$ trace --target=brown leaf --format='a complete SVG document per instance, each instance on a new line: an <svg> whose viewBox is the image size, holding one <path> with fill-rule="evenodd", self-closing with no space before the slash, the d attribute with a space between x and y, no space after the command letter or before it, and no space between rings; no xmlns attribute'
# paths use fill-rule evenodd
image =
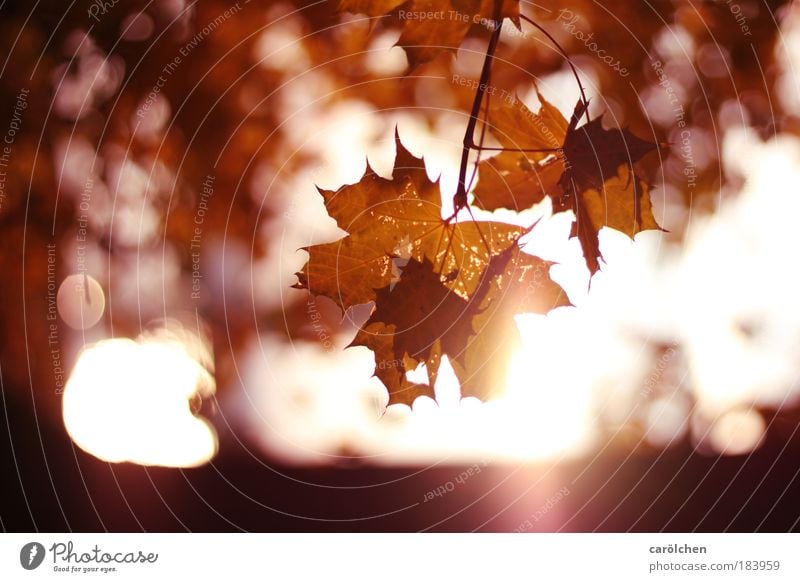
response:
<svg viewBox="0 0 800 582"><path fill-rule="evenodd" d="M503 147L510 149L548 149L552 152L528 152L524 155L533 162L544 159L562 147L570 125L557 108L549 102L537 91L537 95L541 105L539 112L533 113L519 98L512 101L494 99L491 103L489 118L490 123L489 127Z"/></svg>
<svg viewBox="0 0 800 582"><path fill-rule="evenodd" d="M578 101L563 146L563 154L566 159L566 167L562 182L562 188L567 191L571 191L573 182L579 192L588 188L601 188L604 182L615 176L620 165L627 164L630 168L645 155L657 148L657 144L640 139L625 129L603 129L602 119L598 117L579 127L574 127L582 117L586 107Z"/></svg>
<svg viewBox="0 0 800 582"><path fill-rule="evenodd" d="M542 201L544 197L558 191L558 183L564 171L563 161L552 155L558 155L566 136L569 124L558 109L537 92L541 106L535 114L519 98L512 103L505 100L492 102L489 114L490 128L502 146L511 150L550 150L538 152L505 151L478 164L478 185L475 190L475 205L485 210L495 210L499 208L522 210Z"/></svg>
<svg viewBox="0 0 800 582"><path fill-rule="evenodd" d="M386 15L406 1L407 0L340 0L339 5L339 10L354 13L366 14L372 17Z"/></svg>
<svg viewBox="0 0 800 582"><path fill-rule="evenodd" d="M397 153L392 180L383 179L369 168L360 182L334 191L321 191L328 212L349 235L337 241L308 248L309 260L298 276L298 286L333 299L343 310L375 300L375 290L389 285L392 277L392 256L403 256L421 261L426 258L445 274L456 273L447 286L465 297L473 292L491 252L504 249L521 235L523 228L498 222L472 222L448 223L441 218L441 196L438 184L428 180L422 161L412 156L396 138Z"/></svg>
<svg viewBox="0 0 800 582"><path fill-rule="evenodd" d="M599 230L605 226L619 230L631 236L642 230L660 229L653 216L647 183L632 173L632 166L648 153L656 149L657 145L637 137L624 129L603 129L600 117L578 126L585 113L585 106L579 101L569 124L559 111L538 94L542 105L538 113L532 113L522 102L510 103L504 102L490 108L490 128L504 148L522 150L556 150L552 152L506 151L479 164L479 183L474 192L476 206L488 210L503 208L518 210L528 208L541 201L546 194L552 198L554 212L574 211L576 219L571 236L579 237L587 265L592 275L599 269L600 252L598 238Z"/></svg>
<svg viewBox="0 0 800 582"><path fill-rule="evenodd" d="M503 147L512 150L549 150L532 152L506 151L479 164L479 181L474 193L476 206L486 210L505 208L517 210L528 208L541 201L545 195L556 197L561 195L559 183L564 171L563 159L558 157L568 131L568 123L558 109L537 92L541 107L537 113L532 112L519 98L512 103L505 100L492 102L489 115L490 129Z"/></svg>
<svg viewBox="0 0 800 582"><path fill-rule="evenodd" d="M602 257L599 247L598 235L601 228L608 227L622 232L631 237L644 230L662 230L654 217L647 183L632 172L627 165L619 165L618 172L598 189L590 188L578 194L577 202L563 207L562 210L572 209L577 213L571 236L579 238L589 270L593 275L599 268L599 261Z"/></svg>
<svg viewBox="0 0 800 582"><path fill-rule="evenodd" d="M434 59L445 51L456 51L472 26L479 25L490 27L495 11L495 0L409 0L402 9L396 11L396 16L402 26L402 32L398 44L406 50L411 70ZM382 0L378 2L370 2L363 0L340 0L339 9L376 16L390 13L403 3L395 0ZM519 29L519 0L502 0L501 17L511 19Z"/></svg>
<svg viewBox="0 0 800 582"><path fill-rule="evenodd" d="M397 284L377 290L375 311L356 336L351 345L368 347L375 352L375 374L386 386L389 392L389 404L401 403L412 404L415 398L422 395L432 396L443 352L443 342L452 343L452 338L463 338L467 331L463 325L470 320L463 318L470 305L467 301L443 285L432 264L426 258L422 262L411 259L405 267ZM421 363L426 364L429 381L428 385L410 382L406 377L406 373L415 369Z"/></svg>
<svg viewBox="0 0 800 582"><path fill-rule="evenodd" d="M499 374L519 336L512 316L524 312L545 313L556 306L569 304L565 294L549 277L549 263L520 251L519 240L528 229L497 222L475 222L451 223L442 219L438 185L428 180L422 161L412 156L396 138L397 156L391 181L375 175L369 168L360 182L336 191L321 191L329 213L349 235L337 242L308 247L309 261L299 274L297 287L334 299L342 309L374 300L376 308L351 345L367 346L375 352L375 373L388 388L391 403L411 403L419 395L432 395L442 356L448 355L462 385L463 394L486 398L504 384ZM405 375L422 363L426 363L429 384L411 383ZM397 265L405 263L397 279Z"/></svg>
<svg viewBox="0 0 800 582"><path fill-rule="evenodd" d="M568 299L562 289L549 278L550 263L521 251L517 245L513 245L501 253L492 257L483 278L485 289L477 294L472 304L478 308L472 313L471 332L462 351L457 351L455 356L450 358L455 372L460 381L462 397L472 396L485 399L502 392L510 359L521 342L514 316L520 313L536 313L543 314L557 307L569 305Z"/></svg>
<svg viewBox="0 0 800 582"><path fill-rule="evenodd" d="M561 288L550 280L548 272L551 263L523 253L516 244L491 258L472 297L466 300L444 285L433 264L426 260L408 262L397 284L376 291L376 309L350 345L369 347L375 354L375 374L386 386L389 392L389 404L402 403L411 404L416 397L424 395L432 397L442 357L447 355L460 382L462 396L473 396L484 399L501 392L509 359L519 342L519 334L513 318L517 313L529 312L542 313L569 303ZM429 384L410 383L405 374L424 362Z"/></svg>
<svg viewBox="0 0 800 582"><path fill-rule="evenodd" d="M502 208L512 209L518 211L529 208L540 202L548 195L560 191L559 181L563 173L563 163L556 159L543 164L531 163L526 156L515 152L502 152L479 165L478 183L473 192L475 198L474 205L479 208L490 211Z"/></svg>

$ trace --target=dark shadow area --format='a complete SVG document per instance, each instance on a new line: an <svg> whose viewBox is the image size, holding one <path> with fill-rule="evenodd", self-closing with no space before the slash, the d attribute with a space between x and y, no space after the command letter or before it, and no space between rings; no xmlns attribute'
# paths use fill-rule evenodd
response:
<svg viewBox="0 0 800 582"><path fill-rule="evenodd" d="M424 530L450 532L483 531L625 531L784 532L797 530L800 517L800 441L768 437L761 449L746 457L704 457L684 447L658 455L636 454L628 458L615 454L598 455L589 465L581 461L555 466L488 466L452 491L425 502L426 493L454 480L466 467L455 466L387 468L297 468L275 465L229 440L222 441L220 453L211 464L195 470L175 470L103 463L71 446L65 433L43 423L39 435L31 406L7 403L7 419L3 417L3 491L0 514L4 531L222 532L227 531L278 532L400 532Z"/></svg>

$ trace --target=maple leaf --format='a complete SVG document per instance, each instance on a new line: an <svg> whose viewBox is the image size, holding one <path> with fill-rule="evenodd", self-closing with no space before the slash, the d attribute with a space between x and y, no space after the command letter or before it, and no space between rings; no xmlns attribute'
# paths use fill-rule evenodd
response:
<svg viewBox="0 0 800 582"><path fill-rule="evenodd" d="M490 128L503 147L510 149L549 149L554 151L562 147L569 130L569 124L558 109L537 91L540 107L537 113L530 111L520 99L493 101L490 108ZM551 154L547 152L526 152L525 156L531 160L540 160Z"/></svg>
<svg viewBox="0 0 800 582"><path fill-rule="evenodd" d="M398 10L394 15L402 24L402 31L398 44L406 50L411 70L424 63L431 61L444 51L455 51L460 45L472 26L476 24L491 28L495 11L495 0L411 0L407 2L392 0L382 0L375 2L360 0L340 0L339 10L366 14L373 17L391 13L404 4L403 10ZM519 29L519 0L502 0L500 18L510 18Z"/></svg>
<svg viewBox="0 0 800 582"><path fill-rule="evenodd" d="M614 176L603 183L601 188L589 188L577 194L575 198L563 198L553 209L557 211L571 209L576 213L576 219L573 224L571 236L579 238L589 270L593 275L599 268L599 259L603 259L599 247L598 231L605 226L624 233L631 238L636 234L645 230L663 230L658 224L653 214L648 184L634 173L626 164L619 166L618 171Z"/></svg>
<svg viewBox="0 0 800 582"><path fill-rule="evenodd" d="M443 285L431 262L424 258L423 261L410 260L403 269L399 281L395 284L377 290L374 312L357 334L351 345L368 347L374 352L376 364L375 374L385 385L389 391L389 404L400 403L411 405L416 398L423 395L434 397L433 387L436 381L442 355L458 337L462 337L469 331L463 327L468 320L463 317L469 306L468 301ZM407 372L415 370L420 363L425 363L429 380L427 385L409 381L406 376Z"/></svg>
<svg viewBox="0 0 800 582"><path fill-rule="evenodd" d="M502 207L517 210L528 208L543 200L545 195L561 195L557 188L565 170L564 160L557 157L567 136L569 125L558 109L537 92L541 106L538 113L531 112L521 100L496 102L490 107L489 127L503 148L510 150L549 150L545 151L505 151L479 164L478 184L474 192L476 207L491 211Z"/></svg>
<svg viewBox="0 0 800 582"><path fill-rule="evenodd" d="M648 153L659 147L654 143L642 140L626 130L610 129L603 128L601 116L589 121L580 127L575 127L585 113L586 105L579 101L575 109L567 132L565 136L562 153L567 165L561 180L563 189L568 190L573 186L580 191L590 188L600 189L608 178L615 176L618 168L624 164L631 166Z"/></svg>
<svg viewBox="0 0 800 582"><path fill-rule="evenodd" d="M569 305L569 301L561 288L549 278L549 269L551 263L525 253L515 244L491 258L482 279L482 285L473 298L473 310L471 322L471 332L464 346L453 350L456 354L449 359L460 382L462 396L473 396L484 399L498 393L500 387L504 386L510 358L520 344L520 336L513 317L520 313L536 313L543 314L556 307Z"/></svg>
<svg viewBox="0 0 800 582"><path fill-rule="evenodd" d="M409 261L396 285L377 290L375 310L350 345L367 347L375 353L375 374L389 390L389 404L402 403L411 405L418 396L434 397L434 388L443 356L447 355L461 386L461 395L486 399L501 391L509 358L519 344L519 333L513 318L518 313L528 312L545 313L551 309L570 304L561 288L550 280L548 273L550 263L523 253L516 244L491 258L485 269L481 283L472 297L465 299L444 285L433 264L426 259L421 262ZM406 373L415 369L425 363L429 384L410 382Z"/></svg>
<svg viewBox="0 0 800 582"><path fill-rule="evenodd" d="M499 208L506 208L518 211L531 207L541 201L558 187L564 170L563 163L553 160L546 163L532 163L526 156L516 152L505 151L479 164L479 181L473 192L476 207L486 210L495 210Z"/></svg>
<svg viewBox="0 0 800 582"><path fill-rule="evenodd" d="M388 180L376 174L368 166L365 174L357 184L345 186L336 191L320 190L328 213L348 235L335 242L308 247L309 259L298 277L297 287L332 298L343 310L375 300L375 290L387 286L392 280L396 257L421 259L426 258L438 267L442 273L451 275L448 286L465 297L476 288L483 268L493 251L504 249L523 234L524 228L498 222L450 222L442 219L441 196L438 183L428 179L422 160L410 155L396 135L397 154L392 179Z"/></svg>
<svg viewBox="0 0 800 582"><path fill-rule="evenodd" d="M539 112L534 114L519 100L513 103L504 102L490 108L491 130L506 151L479 164L479 182L474 192L476 206L488 210L503 208L519 210L533 206L548 196L553 200L554 212L573 211L577 218L571 234L581 242L586 263L592 275L598 270L602 256L599 249L598 236L600 228L607 227L622 231L632 237L641 230L660 229L653 216L648 184L632 172L633 165L659 146L635 136L625 129L604 129L599 117L577 126L586 111L586 104L578 101L569 124L560 112L537 92L541 105Z"/></svg>
<svg viewBox="0 0 800 582"><path fill-rule="evenodd" d="M406 2L406 0L340 0L338 8L342 11L365 14L372 17L381 16L389 13L396 8Z"/></svg>
<svg viewBox="0 0 800 582"><path fill-rule="evenodd" d="M389 403L411 403L420 395L432 396L442 356L447 354L462 385L462 395L486 398L501 384L497 377L519 336L512 317L517 313L530 312L544 313L557 306L569 304L563 290L549 278L550 263L521 251L518 241L529 229L498 222L452 222L441 218L441 196L437 183L429 181L422 160L410 155L396 135L397 155L391 181L381 177L368 168L360 182L334 191L321 191L328 212L349 235L339 241L307 247L310 258L298 276L296 287L334 299L342 309L374 301L376 307L367 323L360 329L352 344L369 347L375 354L375 373L389 389ZM428 370L428 384L410 382L405 375L423 362Z"/></svg>

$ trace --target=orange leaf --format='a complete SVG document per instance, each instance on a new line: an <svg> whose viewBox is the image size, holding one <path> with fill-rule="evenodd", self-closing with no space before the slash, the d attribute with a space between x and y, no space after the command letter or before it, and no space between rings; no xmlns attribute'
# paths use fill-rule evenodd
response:
<svg viewBox="0 0 800 582"><path fill-rule="evenodd" d="M654 217L647 183L632 172L627 165L619 165L618 172L598 189L591 188L577 194L577 203L572 207L576 214L571 236L579 238L589 270L593 275L599 268L599 260L603 258L599 248L599 232L601 228L608 227L622 232L631 237L644 230L662 230Z"/></svg>
<svg viewBox="0 0 800 582"><path fill-rule="evenodd" d="M554 212L574 211L576 218L571 235L579 238L587 265L592 275L598 270L602 256L599 249L598 232L603 227L615 228L631 236L642 230L661 229L653 217L648 184L632 172L633 165L659 146L635 136L625 129L604 129L600 117L578 127L578 123L585 113L585 105L579 101L569 124L560 112L539 94L541 107L538 113L533 113L521 102L496 104L489 109L490 128L506 151L479 164L479 183L474 192L476 206L488 210L503 208L518 210L528 208L541 201L546 194L553 200ZM549 150L545 151L516 151L512 150Z"/></svg>
<svg viewBox="0 0 800 582"><path fill-rule="evenodd" d="M375 299L375 290L387 286L392 278L392 256L404 256L420 261L426 258L445 274L455 273L448 283L449 287L465 297L474 291L483 268L493 251L505 249L523 233L522 227L496 222L472 222L448 223L441 218L441 196L438 184L428 180L423 163L405 150L398 137L396 143L398 153L392 180L383 179L369 168L360 182L334 191L321 191L329 214L348 235L339 241L308 247L309 261L298 275L298 287L332 298L344 311L354 305L369 303Z"/></svg>
<svg viewBox="0 0 800 582"><path fill-rule="evenodd" d="M520 251L519 239L528 230L500 222L451 222L442 220L439 187L428 179L422 162L406 151L397 137L397 155L391 181L375 175L369 168L360 182L336 191L321 191L329 213L349 235L339 241L308 247L309 260L298 276L297 287L334 299L342 309L374 301L376 305L371 317L359 331L352 345L366 346L375 352L375 373L389 389L389 403L411 403L419 395L432 395L442 356L447 354L462 385L462 394L486 398L503 385L500 374L519 336L512 316L524 312L544 313L555 307L569 304L565 294L549 277L549 263ZM429 384L411 383L405 375L423 362L427 367ZM404 264L398 278L397 267Z"/></svg>
<svg viewBox="0 0 800 582"><path fill-rule="evenodd" d="M560 160L552 160L543 164L531 163L525 155L515 152L503 152L479 165L478 184L473 193L475 197L474 205L479 208L490 211L500 208L506 208L518 211L532 207L554 192L560 193L559 181L563 173L564 165Z"/></svg>
<svg viewBox="0 0 800 582"><path fill-rule="evenodd" d="M402 3L395 0L382 0L378 2L370 2L363 0L340 0L339 9L376 16L392 13L402 25L402 32L398 44L406 50L411 69L434 59L444 51L456 51L472 27L478 24L491 29L495 10L495 0L410 0L400 9L395 11ZM510 18L519 29L519 0L502 0L501 18Z"/></svg>
<svg viewBox="0 0 800 582"><path fill-rule="evenodd" d="M339 5L339 10L348 12L366 14L373 17L379 16L387 14L405 2L407 0L340 0Z"/></svg>

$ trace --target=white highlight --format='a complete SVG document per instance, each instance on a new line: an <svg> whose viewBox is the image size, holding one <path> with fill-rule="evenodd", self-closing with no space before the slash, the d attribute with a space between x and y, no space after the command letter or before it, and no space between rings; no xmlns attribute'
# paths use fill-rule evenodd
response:
<svg viewBox="0 0 800 582"><path fill-rule="evenodd" d="M68 433L77 445L94 456L109 462L131 462L144 465L158 465L172 467L191 467L201 465L213 457L217 449L216 432L207 421L191 414L189 400L197 395L210 395L214 390L213 378L185 344L170 338L157 337L138 340L120 339L105 340L84 349L65 388L63 399L63 417Z"/></svg>

